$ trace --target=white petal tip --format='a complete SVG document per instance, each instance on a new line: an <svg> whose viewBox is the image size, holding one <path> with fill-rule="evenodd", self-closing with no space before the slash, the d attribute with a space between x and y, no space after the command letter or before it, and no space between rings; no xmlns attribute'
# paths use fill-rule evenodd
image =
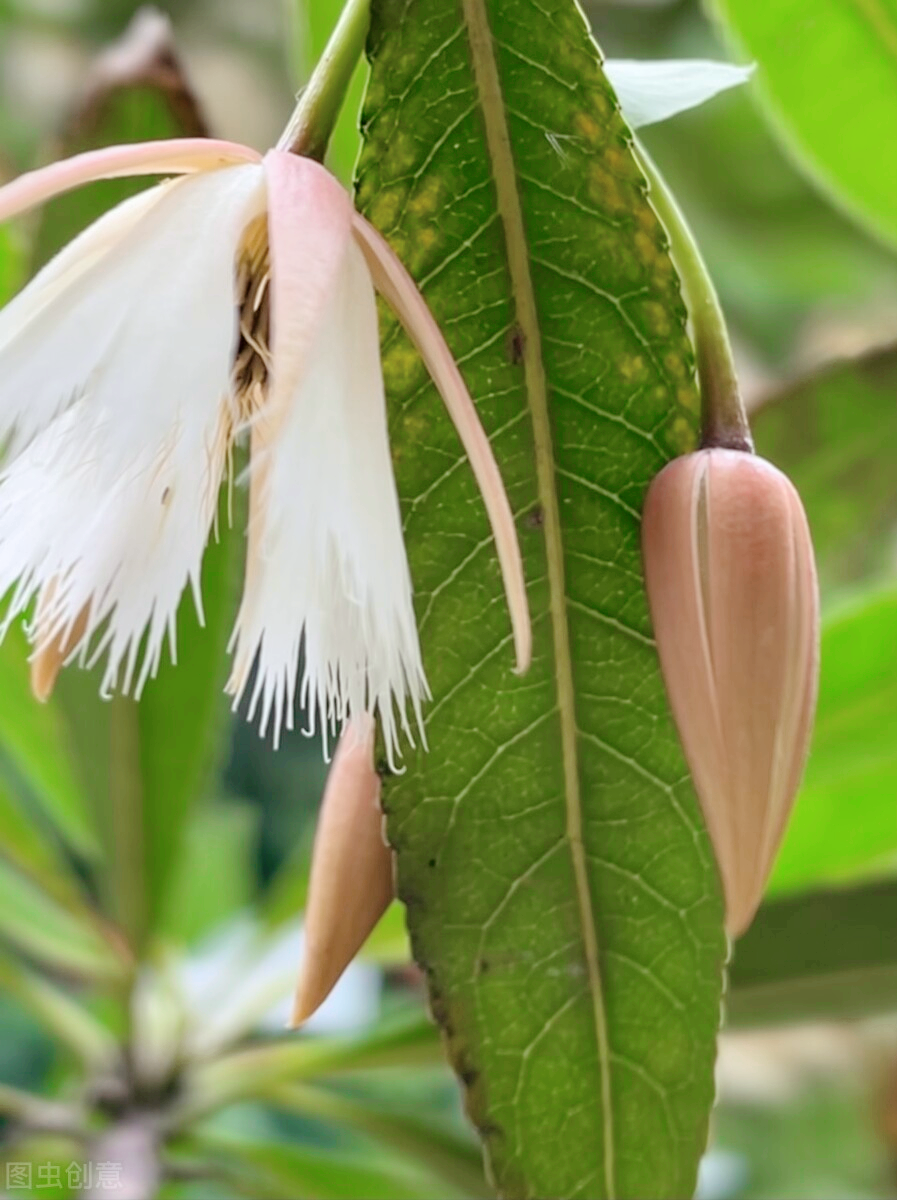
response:
<svg viewBox="0 0 897 1200"><path fill-rule="evenodd" d="M755 70L755 64L740 65L714 61L694 59L690 60L608 60L604 65L606 75L617 95L624 117L633 129L657 123L704 103L724 91L747 82Z"/></svg>

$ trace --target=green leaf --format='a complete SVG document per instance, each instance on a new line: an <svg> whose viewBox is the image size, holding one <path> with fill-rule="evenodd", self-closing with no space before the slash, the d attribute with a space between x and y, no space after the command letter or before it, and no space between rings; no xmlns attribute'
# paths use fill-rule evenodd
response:
<svg viewBox="0 0 897 1200"><path fill-rule="evenodd" d="M111 1033L93 1016L75 1000L42 975L37 974L11 954L0 951L0 985L4 993L15 998L22 1008L49 1031L58 1045L68 1048L90 1071L109 1070L118 1059L119 1048Z"/></svg>
<svg viewBox="0 0 897 1200"><path fill-rule="evenodd" d="M361 1100L320 1087L291 1086L280 1091L274 1099L278 1107L330 1122L342 1128L351 1128L398 1152L404 1159L413 1158L439 1175L444 1181L467 1195L486 1196L491 1194L483 1176L482 1155L472 1139L426 1115L375 1102L371 1099Z"/></svg>
<svg viewBox="0 0 897 1200"><path fill-rule="evenodd" d="M525 678L514 677L509 625L492 543L471 474L434 390L405 338L387 323L384 353L393 449L432 701L426 710L429 752L408 752L406 775L387 781L383 796L416 958L426 968L431 998L501 1195L690 1195L707 1131L723 954L721 906L713 861L668 712L646 612L639 548L640 511L645 488L669 456L694 445L697 402L679 287L661 230L581 13L571 0L382 0L374 5L358 201L417 278L466 377L508 487L526 562L535 639L534 663Z"/></svg>
<svg viewBox="0 0 897 1200"><path fill-rule="evenodd" d="M382 1157L368 1160L359 1155L329 1154L303 1146L286 1146L281 1143L261 1143L207 1136L195 1139L197 1147L211 1156L209 1173L227 1181L253 1200L281 1200L285 1197L313 1196L318 1200L412 1200L421 1200L421 1175L406 1168L403 1163L384 1161ZM458 1192L447 1192L444 1200L453 1200Z"/></svg>
<svg viewBox="0 0 897 1200"><path fill-rule="evenodd" d="M170 885L165 894L165 908L162 929L166 935L187 944L195 942L236 911L249 906L254 890L254 865L256 814L247 804L219 803L205 806L194 812L182 841Z"/></svg>
<svg viewBox="0 0 897 1200"><path fill-rule="evenodd" d="M10 297L16 292L21 284L23 275L23 250L19 240L8 226L3 226L0 230L0 304L5 304Z"/></svg>
<svg viewBox="0 0 897 1200"><path fill-rule="evenodd" d="M94 856L98 848L97 834L87 796L77 773L74 749L62 706L54 698L45 704L37 704L30 690L28 658L29 650L21 627L17 625L9 630L0 646L0 754L18 775L50 818L62 837L75 849L85 855Z"/></svg>
<svg viewBox="0 0 897 1200"><path fill-rule="evenodd" d="M897 411L893 402L897 387L897 349L890 347L864 357L825 368L785 390L761 408L752 420L757 450L789 474L802 496L812 531L824 601L844 586L895 574L894 535L897 524L897 475L892 468L897 454Z"/></svg>
<svg viewBox="0 0 897 1200"><path fill-rule="evenodd" d="M848 610L831 618L823 629L820 691L815 730L806 773L786 837L775 866L771 887L777 891L832 883L897 865L897 635L897 590L892 589L877 595L865 596Z"/></svg>
<svg viewBox="0 0 897 1200"><path fill-rule="evenodd" d="M77 864L61 845L53 830L40 820L19 792L0 780L0 855L71 913L89 922L95 919L95 912L86 895L83 876Z"/></svg>
<svg viewBox="0 0 897 1200"><path fill-rule="evenodd" d="M832 1017L844 1019L897 1010L897 940L887 932L897 928L897 883L890 881L850 889L826 891L781 899L764 905L748 932L736 944L730 972L730 989L726 1004L728 1025L748 1025Z"/></svg>
<svg viewBox="0 0 897 1200"><path fill-rule="evenodd" d="M140 702L119 695L111 703L100 701L98 673L66 669L57 685L76 733L82 768L88 780L104 840L106 897L113 915L123 925L135 945L142 943L163 916L166 892L180 858L186 826L193 804L206 793L226 746L230 712L223 691L227 668L226 647L235 609L235 585L243 548L238 519L230 529L223 513L220 538L209 545L203 561L202 582L205 622L200 626L192 596L184 595L177 616L177 664L164 660L156 677L147 684Z"/></svg>
<svg viewBox="0 0 897 1200"><path fill-rule="evenodd" d="M363 1071L428 1066L441 1062L439 1039L433 1024L415 1008L379 1022L374 1028L350 1037L315 1038L296 1035L234 1051L196 1069L184 1101L184 1120L196 1120L215 1110L246 1100L270 1097L286 1083Z"/></svg>
<svg viewBox="0 0 897 1200"><path fill-rule="evenodd" d="M178 665L166 664L145 692L138 709L140 761L144 811L146 878L151 921L156 919L176 860L186 821L194 801L202 795L216 774L226 749L230 707L223 693L228 668L227 645L236 609L236 589L241 572L243 543L239 513L232 528L227 526L223 500L219 539L209 545L203 561L202 582L205 621L201 627L191 597L185 596L178 614Z"/></svg>
<svg viewBox="0 0 897 1200"><path fill-rule="evenodd" d="M120 975L121 964L109 945L93 925L58 904L13 868L0 860L0 936L43 964L60 971L97 979L110 979Z"/></svg>
<svg viewBox="0 0 897 1200"><path fill-rule="evenodd" d="M897 0L831 0L822 7L814 0L791 0L789 4L759 3L755 0L716 0L716 7L737 40L741 53L758 62L758 83L774 121L784 139L811 175L854 215L892 243L897 243L897 211L894 204L893 181L897 173L897 141L882 132L897 130Z"/></svg>

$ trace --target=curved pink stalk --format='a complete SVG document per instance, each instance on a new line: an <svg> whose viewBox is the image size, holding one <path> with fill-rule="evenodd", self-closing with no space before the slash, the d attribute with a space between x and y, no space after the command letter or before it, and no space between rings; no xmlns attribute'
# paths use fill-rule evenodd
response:
<svg viewBox="0 0 897 1200"><path fill-rule="evenodd" d="M491 447L464 381L438 326L415 283L382 235L359 214L354 213L353 231L369 265L376 286L393 308L422 357L441 395L464 448L481 491L494 536L512 623L518 673L525 672L531 660L532 638L522 561L513 515Z"/></svg>
<svg viewBox="0 0 897 1200"><path fill-rule="evenodd" d="M261 156L251 148L235 143L210 139L192 138L153 141L110 147L83 153L24 174L0 189L0 223L37 206L58 195L97 180L142 175L188 174L233 165L261 162Z"/></svg>

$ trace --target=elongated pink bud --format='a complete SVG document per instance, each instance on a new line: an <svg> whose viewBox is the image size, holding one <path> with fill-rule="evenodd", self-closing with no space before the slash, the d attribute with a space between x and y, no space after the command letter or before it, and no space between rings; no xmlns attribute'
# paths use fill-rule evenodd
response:
<svg viewBox="0 0 897 1200"><path fill-rule="evenodd" d="M725 894L727 931L734 937L745 931L755 915L799 785L809 745L817 692L819 624L818 588L811 540L801 500L789 480L768 462L751 454L727 449L708 449L673 460L652 482L644 506L642 539L647 591L663 676L674 717L716 855Z"/></svg>
<svg viewBox="0 0 897 1200"><path fill-rule="evenodd" d="M373 765L374 721L368 716L346 724L335 754L325 789L314 842L305 919L304 956L290 1023L294 1028L308 1019L323 1003L394 897L393 854L383 838L379 777Z"/></svg>

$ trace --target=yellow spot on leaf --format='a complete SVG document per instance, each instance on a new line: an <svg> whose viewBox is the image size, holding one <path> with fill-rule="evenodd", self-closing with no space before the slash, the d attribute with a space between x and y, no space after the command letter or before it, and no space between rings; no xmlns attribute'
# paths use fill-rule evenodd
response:
<svg viewBox="0 0 897 1200"><path fill-rule="evenodd" d="M603 135L602 127L589 113L581 112L574 117L573 124L579 135L585 139L591 146L595 147L601 144Z"/></svg>
<svg viewBox="0 0 897 1200"><path fill-rule="evenodd" d="M698 413L700 406L699 398L695 388L691 386L682 385L677 388L677 400L680 406L687 411L693 413Z"/></svg>
<svg viewBox="0 0 897 1200"><path fill-rule="evenodd" d="M442 198L442 183L440 177L430 176L408 203L408 210L415 218L436 213L441 206Z"/></svg>
<svg viewBox="0 0 897 1200"><path fill-rule="evenodd" d="M395 227L399 219L403 195L399 190L381 190L372 198L367 215L369 220L380 229L389 232Z"/></svg>
<svg viewBox="0 0 897 1200"><path fill-rule="evenodd" d="M692 423L682 415L674 419L669 428L668 443L671 450L678 454L685 453L692 449L695 443L695 432Z"/></svg>
<svg viewBox="0 0 897 1200"><path fill-rule="evenodd" d="M404 392L410 391L417 382L422 370L421 361L417 353L405 338L399 338L392 344L384 357L383 366L391 387Z"/></svg>
<svg viewBox="0 0 897 1200"><path fill-rule="evenodd" d="M645 359L641 354L623 357L618 364L619 371L625 381L631 384L643 381L647 374L647 365Z"/></svg>
<svg viewBox="0 0 897 1200"><path fill-rule="evenodd" d="M668 351L664 357L664 366L670 376L677 380L682 380L686 378L688 373L685 363L681 355L675 351Z"/></svg>
<svg viewBox="0 0 897 1200"><path fill-rule="evenodd" d="M655 267L660 257L655 239L640 229L635 233L634 242L637 254L641 262L647 266Z"/></svg>

